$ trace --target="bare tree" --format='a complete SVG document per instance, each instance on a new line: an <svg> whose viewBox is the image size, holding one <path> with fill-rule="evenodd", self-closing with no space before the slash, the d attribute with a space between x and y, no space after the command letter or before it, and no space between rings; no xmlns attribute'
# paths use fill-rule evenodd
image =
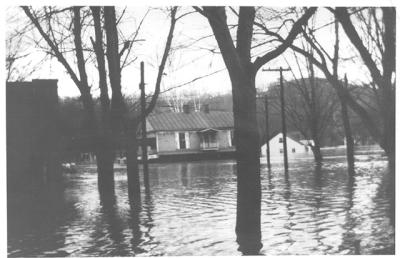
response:
<svg viewBox="0 0 400 258"><path fill-rule="evenodd" d="M134 117L129 117L127 108L121 92L121 70L126 66L128 57L131 52L132 44L138 35L141 23L130 37L122 43L119 42L118 23L121 17L117 18L115 7L70 7L62 9L58 9L51 7L43 7L41 12L25 6L22 8L39 33L42 40L37 42L45 41L42 48L57 59L63 66L79 90L85 113L85 119L86 137L90 139L90 148L96 153L99 182L99 187L112 193L114 184L113 175L113 168L115 140L121 131L128 135L134 135L132 131L136 132L137 126L140 120L138 115ZM171 45L174 30L177 19L176 15L177 7L170 8L171 16L171 24L157 77L154 93L144 114L148 115L154 107L158 97L164 67ZM94 111L94 103L88 76L89 64L98 64L95 68L98 72L101 108L101 118L97 117ZM135 182L136 195L140 195L140 189L137 185L138 181L137 161L131 161L136 158L136 154L128 150L131 155L128 162L128 178L131 187ZM135 136L128 147L136 151L137 147ZM108 91L108 81L110 82L111 96ZM136 180L131 180L134 173Z"/></svg>
<svg viewBox="0 0 400 258"><path fill-rule="evenodd" d="M164 94L163 98L165 99L168 105L173 112L183 112L183 106L188 100L184 93L180 91L176 90L175 91L171 91L166 94Z"/></svg>
<svg viewBox="0 0 400 258"><path fill-rule="evenodd" d="M256 112L256 98L255 77L258 70L264 65L281 54L290 46L297 35L301 32L301 28L315 12L316 8L310 8L305 10L304 14L293 26L285 41L275 49L257 57L252 62L251 55L253 32L253 25L255 17L255 7L239 7L238 22L236 33L236 45L228 27L225 7L195 7L195 9L207 18L219 47L231 80L232 90L236 147L237 173L238 180L236 234L241 251L246 254L257 253L261 249L260 211L261 201L259 137Z"/></svg>
<svg viewBox="0 0 400 258"><path fill-rule="evenodd" d="M345 88L343 82L338 79L335 70L335 61L338 57L330 57L314 35L312 29L303 28L302 36L315 51L316 55L314 56L295 44L292 44L291 49L309 58L312 63L321 70L327 79L336 90L341 100L345 102L362 120L372 136L380 145L385 151L389 159L389 163L394 165L394 95L395 75L394 70L395 66L394 57L395 49L394 45L395 41L395 12L394 8L379 8L382 13L383 20L371 19L371 22L377 24L372 26L378 30L374 29L379 37L386 40L380 40L376 39L367 41L361 39L355 27L355 22L351 21L349 13L346 8L329 9L339 21L351 42L356 48L370 72L373 81L370 84L376 93L376 101L381 112L382 122L376 121L365 106ZM284 39L277 33L270 30L264 26L256 23L258 27L262 28L265 34L272 36L279 42L284 42ZM368 8L362 8L360 9L352 10L352 15L363 11L365 15L376 13ZM371 42L375 43L375 47L371 48L364 47L364 42ZM371 58L380 53L381 59ZM363 37L371 37L368 33Z"/></svg>
<svg viewBox="0 0 400 258"><path fill-rule="evenodd" d="M337 92L338 96L340 100L341 108L341 114L342 122L346 140L346 149L348 168L348 172L352 181L354 178L354 141L351 127L350 122L348 111L346 98L338 91ZM334 53L332 61L333 65L332 69L334 78L338 81L339 53L340 44L339 37L339 23L335 18L335 38ZM348 84L347 77L345 74L344 83L343 88L348 91Z"/></svg>
<svg viewBox="0 0 400 258"><path fill-rule="evenodd" d="M31 24L21 23L19 17L14 10L10 8L10 13L7 17L7 23L15 25L11 27L7 27L6 36L6 81L21 81L25 80L37 71L40 70L39 69L47 59L47 55L45 53L42 60L37 58L34 61L31 57L32 53L29 48L30 46L28 36L32 29Z"/></svg>
<svg viewBox="0 0 400 258"><path fill-rule="evenodd" d="M133 116L134 117L127 126L128 135L136 135L136 134L140 121L142 121L141 115L148 116L155 107L158 97L159 97L162 79L167 60L172 46L172 41L174 34L175 27L178 20L184 16L177 16L178 7L169 7L170 19L170 26L162 56L157 75L154 93L152 95L149 103L141 114ZM136 137L130 137L131 141L128 143L127 154L128 183L128 184L134 186L129 189L130 192L129 195L134 198L135 202L137 202L140 191L138 168L137 153L138 146Z"/></svg>
<svg viewBox="0 0 400 258"><path fill-rule="evenodd" d="M336 109L338 102L336 94L331 88L326 80L319 79L315 76L314 65L306 58L304 66L298 56L294 53L295 62L297 67L291 66L291 70L294 80L285 83L285 95L286 103L285 107L287 116L289 123L299 131L305 139L310 139L313 141L308 143L313 153L316 162L321 162L323 158L320 148L329 126L332 126L332 116ZM272 94L279 98L280 90L276 88L272 88ZM299 71L299 76L296 75L295 68ZM271 103L277 106L280 103ZM312 52L309 48L307 51Z"/></svg>
<svg viewBox="0 0 400 258"><path fill-rule="evenodd" d="M336 91L342 107L342 120L347 141L347 147L348 167L351 174L354 170L354 146L351 133L350 124L347 112L347 100L349 93L342 84L338 77L339 47L339 36L337 23L335 26L335 43L333 47L334 51L333 55L330 55L326 49L318 42L314 34L316 27L313 20L313 23L303 27L301 37L297 40L298 44L292 44L291 48L295 53L299 53L305 57L308 63L308 70L312 72L312 77L314 77L314 64L321 70L323 66L323 72L330 83ZM283 42L284 39L275 31L268 28L265 24L261 16L255 24L261 31L267 35L273 36L278 41ZM293 9L290 15L298 15L296 9ZM316 128L319 126L315 124L314 131L314 137L317 138ZM294 54L295 59L297 64L299 64L296 54ZM316 65L316 61L320 61L319 66ZM318 148L312 150L318 152ZM285 16L278 18L282 19L286 17ZM317 159L317 161L323 158L321 157ZM282 28L279 26L278 30ZM318 144L318 138L317 142L313 142Z"/></svg>
<svg viewBox="0 0 400 258"><path fill-rule="evenodd" d="M31 62L23 65L18 61L26 58L30 53L24 53L22 47L23 37L20 33L12 35L8 35L6 38L6 81L20 81L25 79L37 70L38 66L36 65L32 67ZM20 66L24 66L21 68Z"/></svg>
<svg viewBox="0 0 400 258"><path fill-rule="evenodd" d="M163 94L163 98L167 103L170 109L174 112L183 112L183 106L185 105L189 105L194 108L192 109L196 112L200 111L203 105L205 100L210 95L205 93L201 93L200 91L192 90L173 90Z"/></svg>
<svg viewBox="0 0 400 258"><path fill-rule="evenodd" d="M387 7L375 8L371 7L366 10L359 12L357 16L362 25L362 30L356 29L355 22L351 20L349 12L347 8L341 8L331 9L342 26L347 36L360 55L365 65L369 70L372 80L371 84L377 95L377 101L382 119L382 125L366 123L371 133L385 151L388 157L394 174L395 150L395 72L396 40L396 9L393 7ZM366 115L359 114L363 120L367 120ZM378 19L379 15L381 15L382 19Z"/></svg>

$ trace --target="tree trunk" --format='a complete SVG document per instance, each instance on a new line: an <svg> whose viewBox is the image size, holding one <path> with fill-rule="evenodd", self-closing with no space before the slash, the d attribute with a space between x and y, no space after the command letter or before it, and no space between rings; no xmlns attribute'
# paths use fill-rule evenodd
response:
<svg viewBox="0 0 400 258"><path fill-rule="evenodd" d="M234 112L234 124L236 144L237 178L237 214L236 227L237 241L240 246L239 250L245 254L257 254L262 247L261 240L261 224L260 220L261 212L261 193L260 174L259 137L256 113L256 102L255 79L254 77L249 80L242 78L237 78L232 81L232 85Z"/></svg>
<svg viewBox="0 0 400 258"><path fill-rule="evenodd" d="M386 89L382 90L383 100L381 113L383 122L383 132L381 141L380 145L384 150L388 158L390 171L393 173L395 172L395 131L395 102L394 98L395 94ZM391 87L389 84L387 87Z"/></svg>
<svg viewBox="0 0 400 258"><path fill-rule="evenodd" d="M379 130L379 127L367 119L367 114L359 115L363 120L369 122L366 124L375 140L379 142L381 147L385 150L389 160L389 165L394 168L395 138L395 91L393 79L394 77L396 65L395 59L396 55L396 48L395 44L396 40L396 9L393 7L382 7L382 18L384 30L380 32L383 40L381 46L383 50L381 64L376 62L361 38L351 20L347 8L341 7L335 8L335 15L341 23L346 34L354 46L358 51L370 73L374 83L377 85L382 98L380 107L383 124L383 130Z"/></svg>
<svg viewBox="0 0 400 258"><path fill-rule="evenodd" d="M346 151L348 167L348 171L349 177L354 177L354 140L353 140L351 128L349 119L348 114L347 104L344 98L343 98L339 95L341 106L341 111L343 126L345 136L346 140Z"/></svg>
<svg viewBox="0 0 400 258"><path fill-rule="evenodd" d="M302 26L311 16L315 12L316 8L307 9L306 13L295 23L284 43L275 49L258 58L252 64L251 57L251 46L253 35L253 28L255 17L255 7L240 7L239 12L238 26L236 36L236 47L228 27L225 7L203 7L203 10L194 7L207 17L227 68L232 86L234 125L236 145L237 175L237 210L236 231L239 250L246 254L258 254L262 246L261 239L261 196L259 136L256 113L256 96L255 79L257 71L265 64L279 55L288 48L300 31Z"/></svg>
<svg viewBox="0 0 400 258"><path fill-rule="evenodd" d="M239 24L237 34L237 46L235 47L227 25L227 19L224 7L204 7L203 9L207 16L215 37L218 43L225 64L228 70L232 86L233 109L234 117L234 129L236 150L237 172L237 205L236 232L239 249L243 254L258 254L262 246L261 239L261 225L260 221L261 211L260 154L259 147L259 136L256 113L256 97L255 80L256 70L251 62L251 57L250 53L253 23L255 15L255 8L245 7L241 7L239 13Z"/></svg>
<svg viewBox="0 0 400 258"><path fill-rule="evenodd" d="M311 129L311 137L314 143L313 144L311 147L312 151L313 151L314 159L317 164L319 164L322 162L323 158L320 148L321 147L319 134L318 129L318 121L319 123L318 117L316 113L316 110L315 105L313 105L312 110L312 120L311 118L312 124L310 125ZM315 95L314 98L315 100Z"/></svg>
<svg viewBox="0 0 400 258"><path fill-rule="evenodd" d="M350 180L354 180L354 146L354 139L353 139L351 127L348 112L346 99L341 90L336 90L340 101L341 107L341 113L343 125L344 132L346 140L346 151L348 167L348 173ZM348 90L348 85L347 76L345 76L344 81L344 86L343 84L344 89ZM335 78L337 78L337 74L335 72Z"/></svg>
<svg viewBox="0 0 400 258"><path fill-rule="evenodd" d="M103 196L109 194L110 196L114 194L114 173L113 169L114 159L114 153L107 142L103 139L98 140L101 141L96 151L95 150L97 166L98 180L98 187L100 192Z"/></svg>
<svg viewBox="0 0 400 258"><path fill-rule="evenodd" d="M86 112L86 116L84 128L87 130L86 134L93 138L91 139L92 143L93 150L96 156L97 169L98 177L98 184L99 190L103 195L110 194L114 194L114 173L113 169L114 159L115 158L114 153L110 132L106 132L105 128L109 127L106 121L98 121L94 112L94 104L85 108ZM86 99L82 96L84 104ZM93 135L97 135L97 137L93 137Z"/></svg>
<svg viewBox="0 0 400 258"><path fill-rule="evenodd" d="M319 109L317 104L318 100L316 94L316 89L317 87L315 79L315 75L314 66L309 57L307 60L309 64L309 73L310 93L311 97L308 101L310 110L310 119L309 126L311 133L311 137L314 143L311 148L313 152L315 162L317 166L320 166L323 158L320 148L321 147L320 140L323 133L320 126L322 122L322 119L320 115L322 113ZM307 92L306 97L307 100L308 93Z"/></svg>
<svg viewBox="0 0 400 258"><path fill-rule="evenodd" d="M130 130L128 142L127 153L127 168L128 190L129 200L131 204L137 207L140 207L141 199L140 180L139 171L139 166L137 158L138 143L136 137L137 126L133 126Z"/></svg>
<svg viewBox="0 0 400 258"><path fill-rule="evenodd" d="M381 87L383 98L384 96L383 107L384 114L383 139L386 153L388 156L390 171L393 175L394 179L395 167L395 95L395 86L396 56L396 9L392 7L383 7L382 9L384 26L385 26L385 32L383 40L383 43L385 51L382 61L383 70Z"/></svg>
<svg viewBox="0 0 400 258"><path fill-rule="evenodd" d="M315 145L311 146L312 152L313 150L314 159L316 163L321 163L323 159L321 151L320 146L319 140L317 140L313 139L314 143L314 144Z"/></svg>
<svg viewBox="0 0 400 258"><path fill-rule="evenodd" d="M385 152L388 158L390 172L393 174L395 174L395 151L394 146L388 146L387 148L386 146Z"/></svg>
<svg viewBox="0 0 400 258"><path fill-rule="evenodd" d="M395 186L396 188L395 161L395 141L396 143L395 134L395 93L390 94L389 85L387 87L384 91L383 96L384 101L382 104L382 109L381 114L383 117L383 133L380 145L383 149L388 159L388 175L389 183L387 187L387 191L389 196L389 210L390 222L394 229L395 228L396 216L395 212L396 202L396 193Z"/></svg>

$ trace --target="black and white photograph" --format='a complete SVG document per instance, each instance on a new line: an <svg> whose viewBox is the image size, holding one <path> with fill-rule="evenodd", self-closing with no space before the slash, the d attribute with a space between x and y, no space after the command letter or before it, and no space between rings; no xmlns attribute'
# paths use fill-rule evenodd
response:
<svg viewBox="0 0 400 258"><path fill-rule="evenodd" d="M399 20L394 1L373 2L317 1L271 3L267 1L206 2L202 1L112 2L40 2L7 3L4 7L3 34L5 42L5 90L2 95L4 127L3 192L3 255L9 257L83 257L192 256L371 255L395 255L396 185L396 24Z"/></svg>

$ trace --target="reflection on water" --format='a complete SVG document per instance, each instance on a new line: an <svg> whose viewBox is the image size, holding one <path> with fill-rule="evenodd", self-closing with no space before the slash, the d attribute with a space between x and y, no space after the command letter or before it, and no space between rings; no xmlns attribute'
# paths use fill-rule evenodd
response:
<svg viewBox="0 0 400 258"><path fill-rule="evenodd" d="M99 196L95 168L82 168L77 174L65 174L66 189L57 194L49 190L36 200L30 200L24 212L16 211L9 205L8 252L10 256L114 256L203 255L240 255L235 237L236 189L235 163L231 161L208 161L200 162L150 165L150 180L151 192L146 194L143 188L141 208L129 203L125 169L116 170L115 183L115 196ZM390 222L389 198L385 186L386 161L356 162L356 176L353 181L348 179L345 159L335 159L316 167L310 160L290 165L289 177L285 179L282 167L276 163L269 172L266 165L262 167L262 254L270 255L285 254L362 254L394 253L394 232Z"/></svg>

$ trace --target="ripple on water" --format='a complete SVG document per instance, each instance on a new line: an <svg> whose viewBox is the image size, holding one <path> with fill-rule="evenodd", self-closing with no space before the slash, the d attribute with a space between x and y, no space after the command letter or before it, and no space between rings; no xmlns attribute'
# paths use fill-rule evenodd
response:
<svg viewBox="0 0 400 258"><path fill-rule="evenodd" d="M66 188L56 201L48 200L37 213L30 211L15 216L15 223L24 224L18 228L9 220L8 256L117 256L204 255L239 255L235 234L236 198L235 162L217 161L150 165L151 195L142 192L142 210L131 210L127 194L126 170L118 169L115 174L115 201L100 203L95 168L83 167L78 173L66 175ZM357 161L356 178L352 187L347 182L346 164L343 159L335 158L324 163L319 174L315 172L313 163L307 160L290 164L289 180L285 180L281 164L274 163L270 174L263 163L261 167L262 185L261 223L263 248L260 253L267 255L298 254L354 254L358 248L362 254L385 253L394 253L394 233L388 214L389 202L386 197L383 177L386 165L384 161Z"/></svg>

